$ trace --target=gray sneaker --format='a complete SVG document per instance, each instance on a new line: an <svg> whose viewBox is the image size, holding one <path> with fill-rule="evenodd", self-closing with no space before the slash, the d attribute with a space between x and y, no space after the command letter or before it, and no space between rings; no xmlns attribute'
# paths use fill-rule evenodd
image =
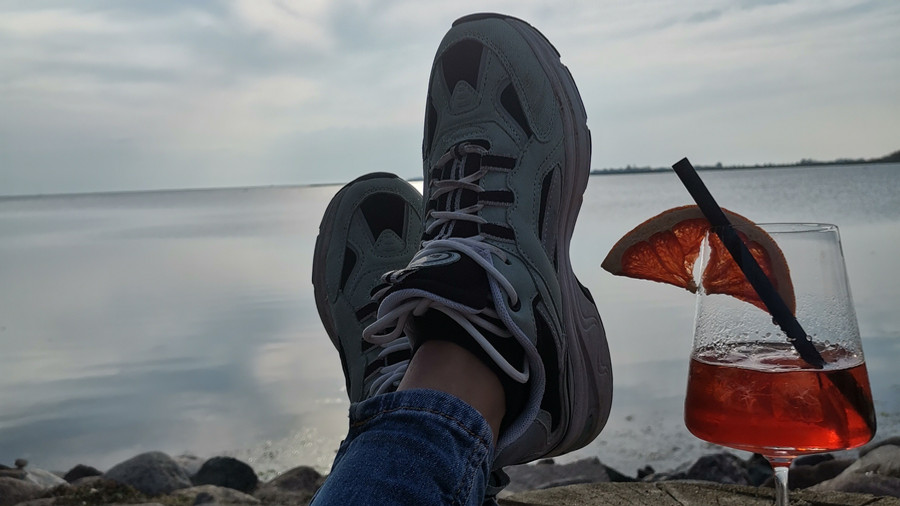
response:
<svg viewBox="0 0 900 506"><path fill-rule="evenodd" d="M393 285L380 304L377 322L365 330L364 338L376 343L389 342L404 333L416 342L427 338L451 339L462 332L461 344L479 354L502 378L512 410L501 428L494 468L566 453L584 446L597 437L608 417L613 394L609 353L601 318L589 292L576 279L569 259L569 245L590 171L590 133L586 125L586 113L572 77L553 46L540 32L521 20L499 14L477 14L458 19L441 42L433 65L428 94L423 149L424 168L425 230L422 247L405 268L390 273L385 279ZM510 403L510 389L520 398Z"/></svg>
<svg viewBox="0 0 900 506"><path fill-rule="evenodd" d="M402 335L376 346L361 339L363 328L374 321L378 305L372 298L384 284L380 279L384 273L405 266L419 247L422 233L421 197L416 189L393 174L373 173L359 178L344 186L333 198L326 210L320 225L313 258L312 279L316 304L322 323L340 355L350 402L358 402L378 394L395 390L407 367L411 354L410 341Z"/></svg>

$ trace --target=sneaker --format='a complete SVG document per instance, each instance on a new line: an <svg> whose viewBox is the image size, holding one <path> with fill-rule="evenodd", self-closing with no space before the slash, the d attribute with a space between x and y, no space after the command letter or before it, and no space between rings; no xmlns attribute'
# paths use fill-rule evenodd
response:
<svg viewBox="0 0 900 506"><path fill-rule="evenodd" d="M378 346L362 341L362 329L375 320L377 305L372 299L382 284L381 278L384 273L405 266L419 247L422 232L421 195L410 184L392 174L374 173L359 178L344 186L329 203L320 225L313 258L312 279L316 304L322 322L340 356L350 402L358 402L379 394L396 390L409 362L411 351L409 340L403 334Z"/></svg>
<svg viewBox="0 0 900 506"><path fill-rule="evenodd" d="M588 290L575 278L569 258L569 245L590 171L590 133L586 125L586 114L574 81L548 39L524 21L500 14L477 14L457 19L439 46L430 77L423 146L425 225L422 247L406 267L388 274L385 279L392 284L379 305L377 322L365 330L364 338L376 343L389 342L404 333L417 343L438 336L474 350L497 372L506 389L508 412L500 431L493 469L566 453L584 446L597 437L608 417L613 394L609 353L601 318Z"/></svg>

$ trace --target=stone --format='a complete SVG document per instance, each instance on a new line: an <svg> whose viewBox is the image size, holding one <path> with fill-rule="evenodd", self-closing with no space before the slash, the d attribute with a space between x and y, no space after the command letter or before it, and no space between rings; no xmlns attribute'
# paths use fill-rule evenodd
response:
<svg viewBox="0 0 900 506"><path fill-rule="evenodd" d="M16 506L55 506L56 502L56 498L42 498L40 499L36 499L23 502L17 504Z"/></svg>
<svg viewBox="0 0 900 506"><path fill-rule="evenodd" d="M761 486L774 476L774 471L769 462L762 454L754 453L744 464L745 467L748 473L749 484L753 486Z"/></svg>
<svg viewBox="0 0 900 506"><path fill-rule="evenodd" d="M192 483L182 468L167 454L160 452L146 452L118 464L106 472L103 476L107 479L130 486L147 495L152 496L167 494L179 489L192 487Z"/></svg>
<svg viewBox="0 0 900 506"><path fill-rule="evenodd" d="M893 436L876 442L872 442L864 446L859 449L859 456L862 457L868 453L876 448L883 446L888 445L900 446L900 436Z"/></svg>
<svg viewBox="0 0 900 506"><path fill-rule="evenodd" d="M174 457L174 459L184 470L187 475L191 477L195 476L202 466L206 459L190 454L184 454Z"/></svg>
<svg viewBox="0 0 900 506"><path fill-rule="evenodd" d="M854 492L891 496L900 498L900 446L892 445L882 445L871 450L840 473L836 477L813 486L809 490L824 491L831 491Z"/></svg>
<svg viewBox="0 0 900 506"><path fill-rule="evenodd" d="M71 483L81 478L92 476L100 476L104 473L93 467L81 464L78 464L67 472L63 477L64 481Z"/></svg>
<svg viewBox="0 0 900 506"><path fill-rule="evenodd" d="M44 489L38 485L24 480L8 477L0 477L0 506L12 506L25 501L39 498L43 494Z"/></svg>
<svg viewBox="0 0 900 506"><path fill-rule="evenodd" d="M194 498L193 505L196 506L206 504L215 503L215 498L211 495L205 492L201 492Z"/></svg>
<svg viewBox="0 0 900 506"><path fill-rule="evenodd" d="M834 460L835 458L832 454L828 453L823 453L821 454L813 454L809 455L801 456L795 459L792 464L794 466L813 466L825 461Z"/></svg>
<svg viewBox="0 0 900 506"><path fill-rule="evenodd" d="M830 491L849 492L869 494L880 496L888 496L900 498L900 479L893 477L876 474L860 473L852 473L854 474L842 475L809 488L808 490L819 491Z"/></svg>
<svg viewBox="0 0 900 506"><path fill-rule="evenodd" d="M86 485L100 481L103 481L104 479L102 475L97 476L87 476L77 479L70 483L70 485L75 486L79 486Z"/></svg>
<svg viewBox="0 0 900 506"><path fill-rule="evenodd" d="M848 467L845 472L860 473L874 473L891 477L900 478L900 446L890 445L885 445L874 449Z"/></svg>
<svg viewBox="0 0 900 506"><path fill-rule="evenodd" d="M567 464L542 464L509 466L503 470L510 476L510 484L504 489L511 493L527 490L534 490L581 483L606 482L611 481L608 469L596 458L581 460Z"/></svg>
<svg viewBox="0 0 900 506"><path fill-rule="evenodd" d="M689 468L685 476L686 479L695 480L709 481L726 484L750 485L750 477L743 461L738 457L730 453L722 452L701 457Z"/></svg>
<svg viewBox="0 0 900 506"><path fill-rule="evenodd" d="M27 474L26 470L18 469L7 469L5 470L0 470L0 477L4 477L22 480L24 480Z"/></svg>
<svg viewBox="0 0 900 506"><path fill-rule="evenodd" d="M260 504L260 500L252 496L230 488L212 485L202 485L176 491L171 494L174 497L185 497L191 500L193 504L197 504L214 503L224 505L256 505Z"/></svg>
<svg viewBox="0 0 900 506"><path fill-rule="evenodd" d="M323 483L325 478L313 468L305 466L299 466L280 475L257 489L254 496L265 504L278 504L287 506L298 505L306 506L314 494Z"/></svg>
<svg viewBox="0 0 900 506"><path fill-rule="evenodd" d="M15 460L14 465L19 469L23 469L28 465L28 461L25 459L20 458Z"/></svg>
<svg viewBox="0 0 900 506"><path fill-rule="evenodd" d="M788 485L790 490L801 489L807 488L837 476L854 463L854 459L838 459L824 460L814 465L806 465L792 466L789 471ZM768 487L774 487L774 476L772 476L762 485Z"/></svg>
<svg viewBox="0 0 900 506"><path fill-rule="evenodd" d="M651 466L647 465L637 471L637 479L640 480L648 476L655 474L655 469Z"/></svg>
<svg viewBox="0 0 900 506"><path fill-rule="evenodd" d="M214 485L231 488L246 493L251 493L256 490L259 480L254 470L247 464L237 459L230 457L214 457L205 462L193 478L193 482L198 485Z"/></svg>
<svg viewBox="0 0 900 506"><path fill-rule="evenodd" d="M70 505L74 504L81 505L91 505L147 502L148 498L131 486L100 477L86 477L75 481L88 480L92 481L80 485L70 484L56 487L44 493L44 498L55 498L57 503L63 505Z"/></svg>
<svg viewBox="0 0 900 506"><path fill-rule="evenodd" d="M264 486L269 487L273 487L287 491L316 491L325 478L313 468L306 466L299 466L279 475Z"/></svg>
<svg viewBox="0 0 900 506"><path fill-rule="evenodd" d="M40 469L31 469L26 471L25 480L36 484L46 489L61 485L67 484L67 481L48 471Z"/></svg>

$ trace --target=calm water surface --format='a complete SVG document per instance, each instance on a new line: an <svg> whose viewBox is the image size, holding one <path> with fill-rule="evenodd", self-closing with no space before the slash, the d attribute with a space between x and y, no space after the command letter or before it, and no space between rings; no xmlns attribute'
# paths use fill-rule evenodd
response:
<svg viewBox="0 0 900 506"><path fill-rule="evenodd" d="M25 456L38 468L65 470L81 462L103 469L145 450L204 455L230 454L251 462L263 474L305 464L326 470L346 429L347 401L338 357L320 324L312 297L311 256L321 214L338 187L235 189L0 199L0 464ZM635 225L667 208L691 202L673 173L592 176L572 246L574 269L594 294L607 328L614 365L615 399L609 425L595 442L564 460L594 455L629 475L647 463L663 471L717 448L693 438L682 425L682 407L691 342L694 301L692 294L670 286L613 277L598 267L613 242ZM831 222L839 225L879 416L879 436L900 435L900 380L894 371L900 357L900 276L896 256L900 242L900 165L704 172L702 176L721 204L754 220Z"/></svg>

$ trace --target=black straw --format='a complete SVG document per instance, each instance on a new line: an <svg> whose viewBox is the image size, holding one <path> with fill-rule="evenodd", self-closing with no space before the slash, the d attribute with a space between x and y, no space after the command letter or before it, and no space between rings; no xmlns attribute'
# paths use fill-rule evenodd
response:
<svg viewBox="0 0 900 506"><path fill-rule="evenodd" d="M776 322L785 333L803 360L818 369L823 368L826 362L823 358L774 286L754 258L687 158L683 158L672 167L711 225L713 230L721 240Z"/></svg>

